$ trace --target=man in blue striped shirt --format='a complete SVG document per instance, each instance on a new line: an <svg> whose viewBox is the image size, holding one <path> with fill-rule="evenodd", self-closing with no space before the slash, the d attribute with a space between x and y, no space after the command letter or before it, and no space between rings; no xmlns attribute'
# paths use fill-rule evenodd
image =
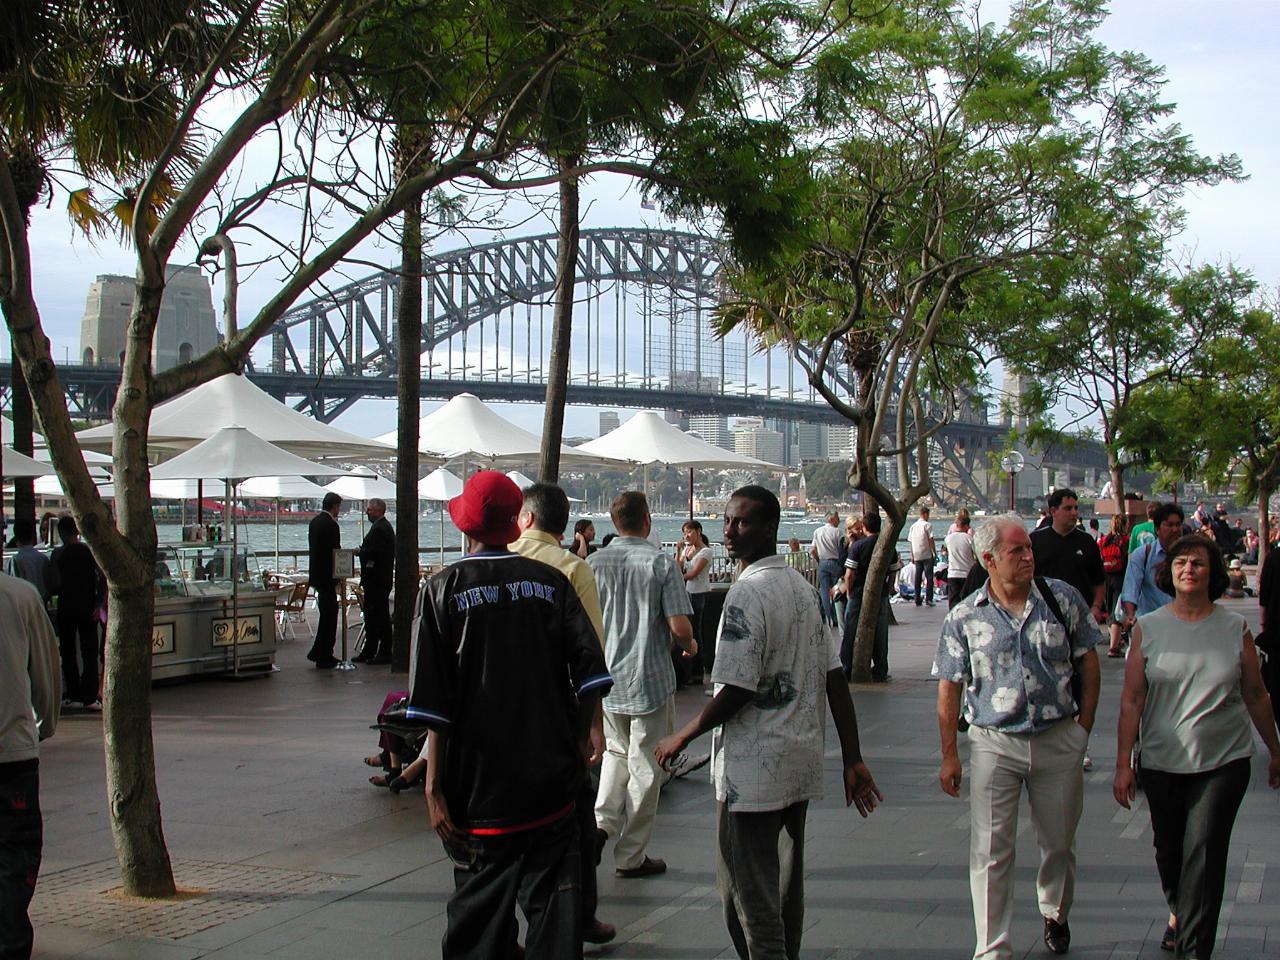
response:
<svg viewBox="0 0 1280 960"><path fill-rule="evenodd" d="M1126 629L1131 628L1138 617L1151 612L1169 603L1173 598L1156 585L1156 572L1164 560L1166 549L1182 536L1185 518L1181 507L1173 503L1166 503L1159 506L1151 516L1157 538L1134 551L1130 554L1120 598L1125 617Z"/></svg>

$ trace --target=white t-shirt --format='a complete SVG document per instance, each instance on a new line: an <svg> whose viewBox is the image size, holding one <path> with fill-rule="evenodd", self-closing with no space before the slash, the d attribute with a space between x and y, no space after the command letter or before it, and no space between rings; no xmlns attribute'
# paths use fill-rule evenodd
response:
<svg viewBox="0 0 1280 960"><path fill-rule="evenodd" d="M920 518L911 526L908 537L913 561L932 558L936 555L933 537L932 526L928 520Z"/></svg>
<svg viewBox="0 0 1280 960"><path fill-rule="evenodd" d="M840 552L839 547L842 531L840 526L827 523L814 531L811 546L816 552L819 561L839 559Z"/></svg>
<svg viewBox="0 0 1280 960"><path fill-rule="evenodd" d="M841 666L833 632L824 624L816 590L780 556L772 555L750 565L728 591L719 628L712 679L718 690L724 683L755 692L756 697L713 733L711 775L717 798L735 812L769 812L822 795L827 673Z"/></svg>
<svg viewBox="0 0 1280 960"><path fill-rule="evenodd" d="M977 559L971 536L968 532L955 531L948 534L945 539L945 543L948 555L947 575L949 579L966 577L977 563Z"/></svg>
<svg viewBox="0 0 1280 960"><path fill-rule="evenodd" d="M686 590L691 594L704 593L710 591L710 566L713 554L709 546L695 549L691 546L685 546L683 556L686 571L699 560L705 558L706 562L701 571L691 580L685 580Z"/></svg>

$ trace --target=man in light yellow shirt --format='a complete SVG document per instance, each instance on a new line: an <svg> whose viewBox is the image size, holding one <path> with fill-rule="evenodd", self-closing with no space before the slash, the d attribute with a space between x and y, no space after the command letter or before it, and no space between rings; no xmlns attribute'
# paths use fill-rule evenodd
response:
<svg viewBox="0 0 1280 960"><path fill-rule="evenodd" d="M537 483L525 488L523 507L516 521L522 535L510 545L511 551L553 567L570 580L603 649L604 628L598 589L593 572L586 562L562 545L562 538L568 524L569 506L566 493L558 485ZM616 928L595 918L598 899L595 869L599 859L599 847L595 817L596 786L589 770L576 803L581 852L582 938L585 943L607 943L616 937ZM596 765L603 752L603 744L592 743L592 752Z"/></svg>

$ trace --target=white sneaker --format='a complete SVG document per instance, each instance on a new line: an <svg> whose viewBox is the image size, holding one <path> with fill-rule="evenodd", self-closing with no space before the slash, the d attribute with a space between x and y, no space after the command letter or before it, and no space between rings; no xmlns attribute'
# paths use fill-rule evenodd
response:
<svg viewBox="0 0 1280 960"><path fill-rule="evenodd" d="M1082 765L1084 770L1089 772L1093 767L1093 762L1090 755L1086 752L1084 756Z"/></svg>
<svg viewBox="0 0 1280 960"><path fill-rule="evenodd" d="M87 709L97 712L101 712L103 709L103 705L101 699L95 699L95 700L85 705Z"/></svg>
<svg viewBox="0 0 1280 960"><path fill-rule="evenodd" d="M63 709L82 709L85 705L80 701L64 698L61 704Z"/></svg>
<svg viewBox="0 0 1280 960"><path fill-rule="evenodd" d="M692 757L685 753L680 753L673 758L668 766L669 779L682 778L706 765L710 759L710 754L700 754Z"/></svg>

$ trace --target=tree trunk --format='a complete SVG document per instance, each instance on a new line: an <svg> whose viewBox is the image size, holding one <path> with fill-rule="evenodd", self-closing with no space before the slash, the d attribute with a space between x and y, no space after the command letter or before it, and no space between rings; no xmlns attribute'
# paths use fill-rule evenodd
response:
<svg viewBox="0 0 1280 960"><path fill-rule="evenodd" d="M1116 458L1109 454L1109 473L1112 485L1113 500L1118 516L1125 517L1127 523L1127 506L1125 498L1125 491L1123 471Z"/></svg>
<svg viewBox="0 0 1280 960"><path fill-rule="evenodd" d="M134 587L111 582L109 586L103 722L110 823L126 894L154 898L171 897L176 891L162 826L155 769L151 703L151 641L154 595L150 581Z"/></svg>
<svg viewBox="0 0 1280 960"><path fill-rule="evenodd" d="M538 480L543 483L557 483L559 479L560 455L567 390L579 244L579 185L576 177L566 176L559 183L559 222L556 283L553 316L552 344L545 398L544 419ZM565 157L558 160L559 171L563 172L577 166L577 158Z"/></svg>
<svg viewBox="0 0 1280 960"><path fill-rule="evenodd" d="M32 400L21 364L16 361L17 353L11 343L11 357L15 358L11 365L12 422L13 428L13 450L31 457L34 451L33 433L34 425ZM14 478L14 520L28 520L35 523L34 479L29 478Z"/></svg>
<svg viewBox="0 0 1280 960"><path fill-rule="evenodd" d="M903 526L905 513L899 516L900 511L885 509L888 517L874 547L866 578L854 646L851 669L851 679L857 682L871 682L871 665L879 607L884 590L885 579L897 554L897 541Z"/></svg>
<svg viewBox="0 0 1280 960"><path fill-rule="evenodd" d="M397 431L396 496L397 513L394 623L392 649L393 670L408 670L412 638L412 620L419 582L418 523L418 456L420 401L420 358L422 347L422 200L420 195L406 207L403 222L396 335L398 418Z"/></svg>

